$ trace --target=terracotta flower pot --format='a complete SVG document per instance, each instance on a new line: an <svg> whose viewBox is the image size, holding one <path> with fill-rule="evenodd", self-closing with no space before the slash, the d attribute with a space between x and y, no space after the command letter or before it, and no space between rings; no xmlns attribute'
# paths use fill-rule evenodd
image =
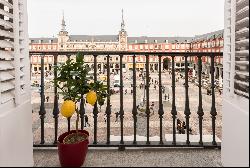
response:
<svg viewBox="0 0 250 168"><path fill-rule="evenodd" d="M83 133L83 134L87 135L87 139L77 143L71 144L64 144L63 141L66 136L73 133L76 133L76 130L71 130L70 132L66 132L59 136L57 145L58 147L58 151L60 163L62 167L79 167L83 165L88 149L89 139L88 141L89 135L89 133L85 130L79 130L79 133Z"/></svg>

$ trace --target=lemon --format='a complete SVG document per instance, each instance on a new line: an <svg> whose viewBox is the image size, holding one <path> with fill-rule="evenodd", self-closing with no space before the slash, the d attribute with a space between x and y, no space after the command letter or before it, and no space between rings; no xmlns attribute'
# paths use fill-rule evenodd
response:
<svg viewBox="0 0 250 168"><path fill-rule="evenodd" d="M93 106L94 106L95 102L96 104L97 96L95 91L89 91L86 96L87 102Z"/></svg>
<svg viewBox="0 0 250 168"><path fill-rule="evenodd" d="M61 107L61 113L64 117L68 118L72 116L74 114L75 110L75 103L71 100L67 100L65 101L64 101Z"/></svg>

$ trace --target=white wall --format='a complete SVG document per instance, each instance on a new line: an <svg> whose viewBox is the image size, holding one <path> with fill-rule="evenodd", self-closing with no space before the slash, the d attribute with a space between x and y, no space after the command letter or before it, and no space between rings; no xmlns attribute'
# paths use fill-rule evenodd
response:
<svg viewBox="0 0 250 168"><path fill-rule="evenodd" d="M222 112L223 110L222 123L222 162L223 166L227 167L232 166L238 167L241 166L245 166L249 167L249 106L248 108L249 103L242 101L238 101L238 104L236 104L234 99L230 100L224 98Z"/></svg>
<svg viewBox="0 0 250 168"><path fill-rule="evenodd" d="M33 147L32 124L32 114L30 100L29 98L26 102L22 102L23 104L17 107L7 111L4 111L4 113L0 113L0 167L9 166L19 166L17 167L26 166L33 166Z"/></svg>

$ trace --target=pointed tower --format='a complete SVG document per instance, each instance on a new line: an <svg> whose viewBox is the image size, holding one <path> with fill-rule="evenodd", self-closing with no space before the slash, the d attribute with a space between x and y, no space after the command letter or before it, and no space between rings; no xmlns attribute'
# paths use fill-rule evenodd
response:
<svg viewBox="0 0 250 168"><path fill-rule="evenodd" d="M63 13L62 21L61 25L61 29L58 35L58 48L59 50L63 50L66 49L66 43L69 39L68 32L66 31L66 27L64 15L64 11Z"/></svg>
<svg viewBox="0 0 250 168"><path fill-rule="evenodd" d="M125 30L125 25L123 13L123 8L122 10L122 15L121 30L119 32L119 49L122 50L127 50L127 32Z"/></svg>

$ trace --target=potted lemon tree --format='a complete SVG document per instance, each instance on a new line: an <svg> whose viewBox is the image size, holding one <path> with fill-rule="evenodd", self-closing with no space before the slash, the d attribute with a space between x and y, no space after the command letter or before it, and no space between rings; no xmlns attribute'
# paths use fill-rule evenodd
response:
<svg viewBox="0 0 250 168"><path fill-rule="evenodd" d="M84 64L83 57L79 52L76 56L76 60L68 59L65 64L61 64L55 67L58 73L58 77L54 79L55 86L60 89L59 94L62 94L64 102L63 102L61 107L60 112L64 117L69 118L76 113L76 129L64 133L59 136L58 141L58 150L59 158L61 166L72 166L77 167L81 166L84 162L87 153L89 141L89 132L85 130L79 130L79 110L78 106L81 101L82 97L86 96L87 102L93 106L97 103L100 105L104 105L105 98L107 95L107 87L100 82L89 82L88 75L90 68Z"/></svg>

